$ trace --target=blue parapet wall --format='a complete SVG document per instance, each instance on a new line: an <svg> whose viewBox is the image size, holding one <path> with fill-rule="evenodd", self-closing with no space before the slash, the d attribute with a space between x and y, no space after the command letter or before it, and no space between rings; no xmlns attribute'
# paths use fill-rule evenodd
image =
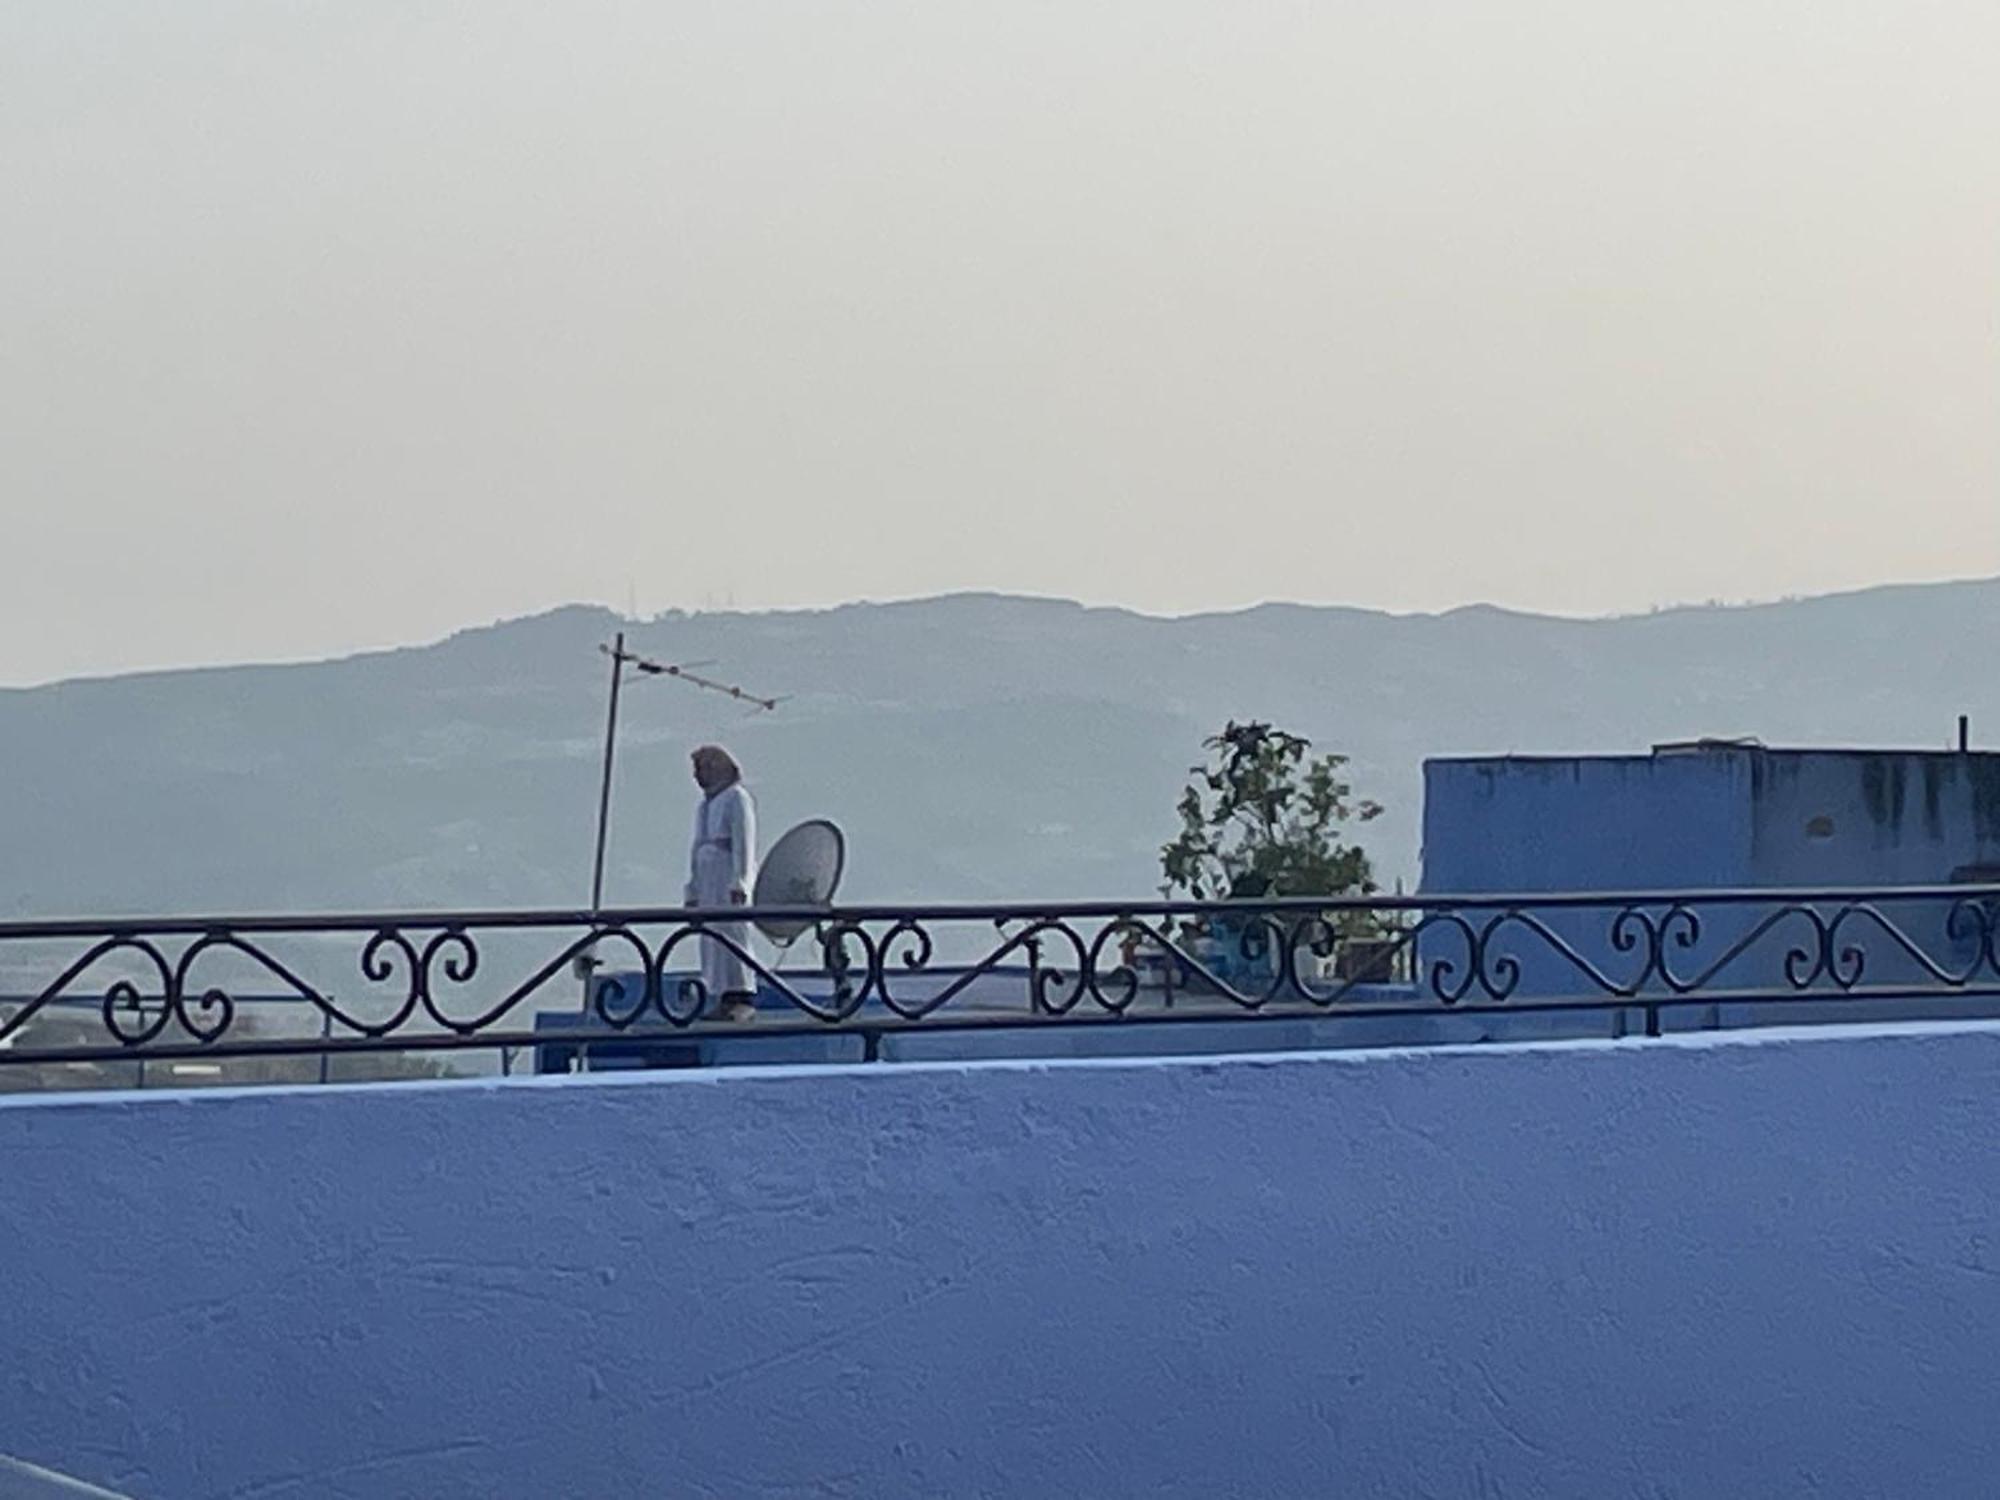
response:
<svg viewBox="0 0 2000 1500"><path fill-rule="evenodd" d="M1974 1026L1394 1053L784 1070L0 1101L7 1277L0 1308L0 1451L144 1497L893 1496L1777 1496L1990 1494L2000 1466L2000 1146L2000 1026Z"/></svg>

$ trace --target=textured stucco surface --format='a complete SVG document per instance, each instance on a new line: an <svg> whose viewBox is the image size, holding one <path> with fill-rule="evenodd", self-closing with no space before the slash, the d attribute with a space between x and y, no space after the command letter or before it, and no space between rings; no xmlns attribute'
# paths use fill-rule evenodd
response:
<svg viewBox="0 0 2000 1500"><path fill-rule="evenodd" d="M142 1496L1334 1496L1991 1495L2000 1458L2000 1027L1971 1026L1429 1052L1051 1064L1007 1063L11 1102L0 1106L6 1281L0 1308L0 1449Z"/></svg>

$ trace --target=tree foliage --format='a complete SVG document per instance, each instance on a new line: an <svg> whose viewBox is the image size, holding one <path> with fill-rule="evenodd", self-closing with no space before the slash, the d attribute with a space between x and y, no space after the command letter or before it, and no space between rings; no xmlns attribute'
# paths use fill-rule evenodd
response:
<svg viewBox="0 0 2000 1500"><path fill-rule="evenodd" d="M1342 838L1348 822L1367 822L1382 813L1375 801L1357 800L1343 774L1348 758L1334 754L1313 755L1311 741L1262 723L1231 723L1204 742L1207 761L1190 769L1190 781L1179 799L1180 835L1162 848L1162 867L1168 890L1200 900L1367 894L1376 890L1367 853Z"/></svg>

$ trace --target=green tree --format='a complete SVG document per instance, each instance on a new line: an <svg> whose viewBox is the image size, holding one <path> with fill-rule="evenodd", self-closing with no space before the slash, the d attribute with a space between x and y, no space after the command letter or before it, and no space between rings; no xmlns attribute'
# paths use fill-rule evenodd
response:
<svg viewBox="0 0 2000 1500"><path fill-rule="evenodd" d="M1383 809L1372 800L1356 800L1343 772L1348 758L1334 754L1313 755L1311 741L1262 723L1231 723L1204 742L1208 760L1190 769L1191 778L1178 803L1181 834L1162 848L1162 868L1168 890L1200 900L1367 894L1377 891L1367 853L1342 838L1347 823L1372 821Z"/></svg>

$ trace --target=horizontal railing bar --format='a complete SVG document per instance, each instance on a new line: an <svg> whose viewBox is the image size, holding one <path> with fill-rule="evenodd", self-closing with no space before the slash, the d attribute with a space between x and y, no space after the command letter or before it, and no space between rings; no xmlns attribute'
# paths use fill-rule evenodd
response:
<svg viewBox="0 0 2000 1500"><path fill-rule="evenodd" d="M0 921L0 941L118 935L197 936L220 931L260 934L468 928L486 929L681 925L727 921L969 922L1114 919L1125 916L1195 917L1222 914L1311 914L1325 912L1412 912L1689 907L1930 901L2000 901L2000 883L1859 887L1729 888L1685 890L1573 891L1256 898L1223 901L1151 900L810 906L654 907L472 910L468 911L130 916Z"/></svg>

